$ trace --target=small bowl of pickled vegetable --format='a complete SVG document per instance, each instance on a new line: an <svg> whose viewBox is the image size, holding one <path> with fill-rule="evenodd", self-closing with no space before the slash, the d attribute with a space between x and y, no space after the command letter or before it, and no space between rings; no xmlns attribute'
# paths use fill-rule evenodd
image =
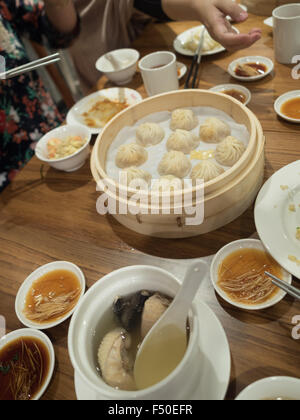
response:
<svg viewBox="0 0 300 420"><path fill-rule="evenodd" d="M73 172L81 168L85 163L89 155L90 149L91 134L87 128L74 125L66 125L55 129L46 134L38 143L35 151L37 158L48 164L55 169L67 172Z"/></svg>

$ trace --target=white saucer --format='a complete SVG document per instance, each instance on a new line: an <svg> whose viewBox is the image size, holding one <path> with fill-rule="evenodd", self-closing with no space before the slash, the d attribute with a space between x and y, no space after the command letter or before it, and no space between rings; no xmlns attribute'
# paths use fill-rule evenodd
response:
<svg viewBox="0 0 300 420"><path fill-rule="evenodd" d="M266 77L270 74L271 74L274 69L274 64L272 60L266 57L260 56L249 56L245 57L239 58L230 63L229 67L228 68L228 73L234 78L241 81L248 82L257 81L262 79ZM235 72L237 65L239 64L254 63L252 62L256 62L262 64L263 64L267 67L267 71L264 73L256 76L248 77L244 77L236 75Z"/></svg>
<svg viewBox="0 0 300 420"><path fill-rule="evenodd" d="M274 106L275 112L282 118L290 122L300 124L300 119L297 119L291 118L287 116L281 112L281 108L284 103L292 99L296 98L300 98L300 90L294 90L296 91L291 91L286 93L278 98L275 103Z"/></svg>
<svg viewBox="0 0 300 420"><path fill-rule="evenodd" d="M231 369L231 358L229 344L224 330L220 322L212 310L196 296L196 301L200 314L199 319L201 319L201 334L199 340L199 346L202 352L203 357L201 361L203 365L202 375L199 379L199 385L194 394L190 396L190 400L223 400L226 395L230 379ZM75 385L75 389L78 400L106 400L100 393L98 395L91 389L86 384L79 374L75 371L74 375Z"/></svg>

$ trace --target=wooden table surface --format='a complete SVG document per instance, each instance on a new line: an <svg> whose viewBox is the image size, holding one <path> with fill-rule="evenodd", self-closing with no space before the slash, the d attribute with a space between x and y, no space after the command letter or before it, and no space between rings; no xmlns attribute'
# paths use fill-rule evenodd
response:
<svg viewBox="0 0 300 420"><path fill-rule="evenodd" d="M87 163L82 169L72 174L58 172L45 166L41 175L41 163L34 157L13 183L0 197L0 315L5 316L7 332L22 328L14 312L15 296L21 284L30 273L41 265L57 260L71 261L81 267L84 272L89 287L106 274L114 270L128 265L149 264L170 268L174 273L184 266L181 260L211 255L231 241L252 236L255 232L255 227L252 208L231 224L217 231L193 239L175 240L161 240L138 235L122 227L111 217L102 217L96 213L96 202L98 194ZM292 318L300 313L300 304L289 297L273 308L256 313L237 310L217 297L208 281L201 289L202 297L219 318L228 336L232 355L231 379L227 399L233 399L247 385L264 377L278 375L300 377L300 361L299 342L292 339ZM274 100L285 91L299 89L299 82L291 78L291 67L275 63L275 77L269 77L259 82L249 84L253 97L249 107L258 117L262 124L266 137L266 160L265 175L266 179L280 168L300 158L300 127L280 121L273 110ZM230 54L226 52L204 59L202 64L200 88L207 88L220 83L232 82L226 71L229 62L237 57L248 55L263 55L274 59L271 29L264 25L262 18L251 16L247 22L237 26L243 32L254 26L263 28L263 39L248 50ZM69 320L61 325L46 332L55 346L56 358L55 375L43 399L75 399L73 370L68 356L67 341ZM173 40L176 35L198 23L195 22L174 23L150 25L134 45L143 55L156 50L172 50ZM130 86L145 94L140 75L138 73ZM102 88L112 85L103 77L97 87ZM180 61L190 64L190 59L179 56ZM174 259L172 262L163 259Z"/></svg>

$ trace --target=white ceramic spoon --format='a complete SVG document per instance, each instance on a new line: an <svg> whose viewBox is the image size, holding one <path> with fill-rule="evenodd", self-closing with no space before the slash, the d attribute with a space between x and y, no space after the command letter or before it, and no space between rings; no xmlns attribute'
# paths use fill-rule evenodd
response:
<svg viewBox="0 0 300 420"><path fill-rule="evenodd" d="M205 262L200 261L190 266L187 271L182 285L171 305L164 314L149 332L143 341L137 355L134 370L135 381L139 389L144 389L159 382L168 376L178 365L182 359L186 351L187 345L187 320L191 305L202 281L205 277L208 271L208 267Z"/></svg>

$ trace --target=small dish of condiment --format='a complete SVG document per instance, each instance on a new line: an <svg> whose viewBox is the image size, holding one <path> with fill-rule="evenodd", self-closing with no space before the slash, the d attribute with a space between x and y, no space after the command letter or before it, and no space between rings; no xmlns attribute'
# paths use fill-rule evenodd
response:
<svg viewBox="0 0 300 420"><path fill-rule="evenodd" d="M278 115L282 118L290 122L295 123L300 123L300 89L295 91L291 91L279 97L276 101L274 105L275 110Z"/></svg>
<svg viewBox="0 0 300 420"><path fill-rule="evenodd" d="M0 401L27 400L39 400L46 390L51 380L53 374L55 362L55 355L53 345L47 336L43 333L37 330L31 329L22 329L11 332L0 339Z"/></svg>
<svg viewBox="0 0 300 420"><path fill-rule="evenodd" d="M217 85L210 89L210 91L222 93L232 97L236 99L246 106L247 105L248 105L251 100L251 93L248 89L241 85L235 84L223 84L221 85Z"/></svg>
<svg viewBox="0 0 300 420"><path fill-rule="evenodd" d="M292 284L292 276L281 267L271 256L265 249L261 241L254 239L237 240L229 244L220 250L214 258L211 267L211 279L217 293L228 303L241 309L252 310L260 310L273 306L282 300L287 294L274 285L269 277L265 275L265 271L270 272L284 281L288 284Z"/></svg>
<svg viewBox="0 0 300 420"><path fill-rule="evenodd" d="M228 70L229 74L235 79L247 82L260 80L264 78L270 74L274 69L274 65L273 61L268 58L260 56L250 56L235 60L229 65Z"/></svg>
<svg viewBox="0 0 300 420"><path fill-rule="evenodd" d="M81 270L74 264L62 261L48 264L39 268L30 275L23 283L18 292L15 303L15 307L16 313L20 321L27 327L42 330L51 328L56 326L63 322L72 315L85 291L85 278Z"/></svg>

